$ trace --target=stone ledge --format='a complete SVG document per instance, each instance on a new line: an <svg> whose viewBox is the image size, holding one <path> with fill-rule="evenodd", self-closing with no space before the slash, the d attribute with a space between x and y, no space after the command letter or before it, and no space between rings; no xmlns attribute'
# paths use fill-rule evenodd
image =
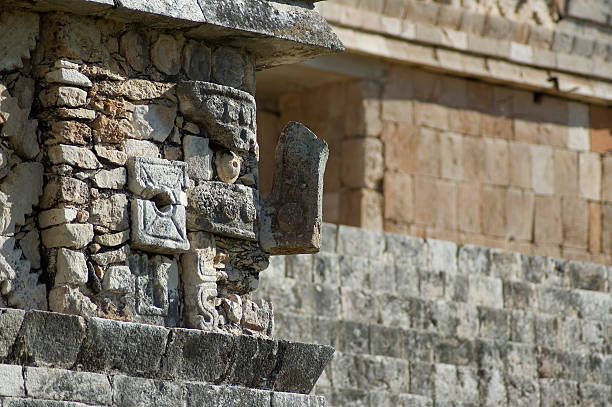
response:
<svg viewBox="0 0 612 407"><path fill-rule="evenodd" d="M219 41L243 48L254 55L258 69L284 64L293 63L316 56L344 50L343 46L326 21L313 8L312 3L294 0L279 3L265 0L244 0L238 1L220 0L58 0L3 0L3 5L43 12L58 11L113 19L125 22L143 23L152 28L183 29L189 37Z"/></svg>
<svg viewBox="0 0 612 407"><path fill-rule="evenodd" d="M171 329L161 327L94 318L85 319L76 316L37 311L27 311L0 308L0 363L19 364L27 366L56 367L99 373L118 373L147 378L171 380L189 380L220 384L227 384L259 389L306 394L310 392L334 352L332 348L325 346L255 338L247 336L233 336L219 333L175 328Z"/></svg>

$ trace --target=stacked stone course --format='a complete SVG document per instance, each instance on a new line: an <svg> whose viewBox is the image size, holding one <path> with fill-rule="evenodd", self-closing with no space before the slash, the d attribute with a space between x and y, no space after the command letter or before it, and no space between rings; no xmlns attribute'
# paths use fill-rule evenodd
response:
<svg viewBox="0 0 612 407"><path fill-rule="evenodd" d="M336 347L338 351L316 387L316 394L325 395L332 406L488 406L609 405L612 395L612 343L610 339L612 300L610 293L611 268L607 266L488 248L325 224L323 230L325 244L319 254L275 258L263 280L261 295L277 304L275 335L289 339L299 338Z"/></svg>

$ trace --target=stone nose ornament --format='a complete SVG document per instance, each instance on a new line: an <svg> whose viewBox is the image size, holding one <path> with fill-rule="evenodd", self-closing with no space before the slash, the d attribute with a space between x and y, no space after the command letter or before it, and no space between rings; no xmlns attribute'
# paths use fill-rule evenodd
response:
<svg viewBox="0 0 612 407"><path fill-rule="evenodd" d="M318 138L304 125L291 121L283 130L276 149L275 158L276 164L271 195L262 200L257 189L229 182L235 180L236 174L220 174L221 181L206 181L188 190L187 224L189 230L198 230L246 240L258 241L263 251L271 255L306 253L315 253L319 251L322 208L323 175L329 153L326 142ZM233 163L237 160L236 155L258 157L255 118L256 107L255 100L250 94L233 88L200 81L190 81L178 84L177 91L181 111L187 119L206 129L211 143L230 151L227 156L218 158Z"/></svg>

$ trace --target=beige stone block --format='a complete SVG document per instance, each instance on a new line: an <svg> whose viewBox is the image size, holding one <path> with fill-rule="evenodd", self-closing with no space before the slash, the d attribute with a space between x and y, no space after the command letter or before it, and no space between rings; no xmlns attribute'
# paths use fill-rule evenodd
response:
<svg viewBox="0 0 612 407"><path fill-rule="evenodd" d="M533 250L533 254L539 256L547 257L560 258L561 256L561 248L559 245L547 244L535 244Z"/></svg>
<svg viewBox="0 0 612 407"><path fill-rule="evenodd" d="M540 196L536 195L535 200L535 241L538 245L547 244L561 244L562 240L561 204L559 196Z"/></svg>
<svg viewBox="0 0 612 407"><path fill-rule="evenodd" d="M444 131L449 129L449 110L445 107L438 104L418 101L414 101L414 110L415 122L417 126L425 126Z"/></svg>
<svg viewBox="0 0 612 407"><path fill-rule="evenodd" d="M596 254L601 252L602 224L602 213L600 204L591 202L589 205L589 224L588 228L589 238L588 245L589 243L589 252Z"/></svg>
<svg viewBox="0 0 612 407"><path fill-rule="evenodd" d="M587 201L576 197L562 197L561 202L563 237L563 245L565 246L583 249L587 247L588 233L588 226L589 210Z"/></svg>
<svg viewBox="0 0 612 407"><path fill-rule="evenodd" d="M354 138L345 140L342 145L342 163L341 178L344 185L349 187L356 188L367 187L365 188L376 189L382 179L384 170L383 153L383 145L379 138L367 137L365 138Z"/></svg>
<svg viewBox="0 0 612 407"><path fill-rule="evenodd" d="M413 123L413 108L412 101L410 100L391 98L383 96L382 103L382 121L390 121L400 123Z"/></svg>
<svg viewBox="0 0 612 407"><path fill-rule="evenodd" d="M496 139L484 138L485 150L485 162L486 182L499 185L509 185L509 156L508 141L501 139Z"/></svg>
<svg viewBox="0 0 612 407"><path fill-rule="evenodd" d="M553 151L552 147L535 145L530 147L531 153L532 186L536 194L545 195L549 195L553 193L554 174L553 155Z"/></svg>
<svg viewBox="0 0 612 407"><path fill-rule="evenodd" d="M373 230L382 230L383 226L383 198L381 194L375 191L364 189L343 191L341 199L341 211L340 216L342 224L360 227Z"/></svg>
<svg viewBox="0 0 612 407"><path fill-rule="evenodd" d="M486 176L485 169L485 159L486 161L484 141L483 138L469 137L464 137L462 143L462 154L463 178L467 181L484 181Z"/></svg>
<svg viewBox="0 0 612 407"><path fill-rule="evenodd" d="M478 183L462 183L458 185L458 227L460 231L471 233L481 233L481 221L480 217L482 205L482 198L481 185Z"/></svg>
<svg viewBox="0 0 612 407"><path fill-rule="evenodd" d="M444 133L440 135L441 165L441 177L456 180L461 180L463 177L462 154L462 139L464 138L457 134L449 133Z"/></svg>
<svg viewBox="0 0 612 407"><path fill-rule="evenodd" d="M65 247L75 249L79 249L84 247L92 241L94 237L93 229L93 225L89 224L64 224L62 225L53 227L42 231L41 235L44 246L48 248Z"/></svg>
<svg viewBox="0 0 612 407"><path fill-rule="evenodd" d="M482 219L482 229L484 234L499 237L504 237L506 232L506 192L505 188L494 186L484 185L483 190Z"/></svg>
<svg viewBox="0 0 612 407"><path fill-rule="evenodd" d="M425 128L418 129L418 141L416 163L416 172L424 175L439 176L441 163L440 144L439 134L433 130Z"/></svg>
<svg viewBox="0 0 612 407"><path fill-rule="evenodd" d="M328 193L324 193L322 206L323 220L324 222L333 223L341 223L340 212L341 192L328 192Z"/></svg>
<svg viewBox="0 0 612 407"><path fill-rule="evenodd" d="M567 145L569 149L580 151L590 151L590 142L589 127L590 123L589 116L589 107L586 103L570 102L568 104L568 138Z"/></svg>
<svg viewBox="0 0 612 407"><path fill-rule="evenodd" d="M555 194L571 196L575 196L578 195L578 154L573 151L561 150L555 149L553 153L554 167L554 190Z"/></svg>
<svg viewBox="0 0 612 407"><path fill-rule="evenodd" d="M510 185L523 188L532 189L531 161L531 145L524 143L511 141L508 146L509 148L509 179Z"/></svg>
<svg viewBox="0 0 612 407"><path fill-rule="evenodd" d="M585 152L579 154L579 188L580 196L588 199L599 200L601 196L601 157L599 153Z"/></svg>
<svg viewBox="0 0 612 407"><path fill-rule="evenodd" d="M418 158L418 154L421 138L419 133L412 125L402 124L385 124L381 139L384 145L385 165L385 169L407 173L413 173L417 171ZM327 175L328 169L325 170Z"/></svg>
<svg viewBox="0 0 612 407"><path fill-rule="evenodd" d="M437 185L436 212L437 210L436 228L449 231L456 231L457 227L457 183L452 181L448 181L438 180Z"/></svg>
<svg viewBox="0 0 612 407"><path fill-rule="evenodd" d="M415 200L414 213L414 218L415 222L428 225L434 225L436 218L436 208L438 195L437 188L437 179L432 177L424 176L414 176L414 196Z"/></svg>
<svg viewBox="0 0 612 407"><path fill-rule="evenodd" d="M509 239L518 240L532 240L533 236L534 202L534 196L533 192L515 188L509 188L506 193L506 235Z"/></svg>
<svg viewBox="0 0 612 407"><path fill-rule="evenodd" d="M392 220L407 223L413 222L413 195L412 176L406 174L402 174L391 172L386 172L384 179L384 216L385 220Z"/></svg>
<svg viewBox="0 0 612 407"><path fill-rule="evenodd" d="M607 254L612 254L612 205L608 204L601 204L601 252Z"/></svg>
<svg viewBox="0 0 612 407"><path fill-rule="evenodd" d="M603 201L612 202L612 156L602 156L602 168L603 166L602 177L601 198Z"/></svg>
<svg viewBox="0 0 612 407"><path fill-rule="evenodd" d="M462 134L477 136L481 134L481 122L482 114L476 110L468 109L459 109L451 109L449 113L449 126L452 131Z"/></svg>
<svg viewBox="0 0 612 407"><path fill-rule="evenodd" d="M514 132L516 141L524 142L530 144L539 144L539 124L535 121L523 119L516 118L514 121Z"/></svg>

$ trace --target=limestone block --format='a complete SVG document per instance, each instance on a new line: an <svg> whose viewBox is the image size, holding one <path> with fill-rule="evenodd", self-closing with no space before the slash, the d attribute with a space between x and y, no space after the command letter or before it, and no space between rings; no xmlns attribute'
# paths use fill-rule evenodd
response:
<svg viewBox="0 0 612 407"><path fill-rule="evenodd" d="M51 107L81 107L86 105L87 101L87 92L79 88L60 86L58 87L54 87L45 90L40 93L39 98L43 106L48 108Z"/></svg>
<svg viewBox="0 0 612 407"><path fill-rule="evenodd" d="M68 108L60 108L56 110L57 116L64 119L69 120L78 120L93 121L96 117L96 113L94 110L81 108L72 109Z"/></svg>
<svg viewBox="0 0 612 407"><path fill-rule="evenodd" d="M112 164L119 165L124 165L127 159L127 154L122 151L112 149L104 147L105 146L95 145L94 149L99 158Z"/></svg>
<svg viewBox="0 0 612 407"><path fill-rule="evenodd" d="M243 81L245 74L245 60L238 50L227 47L220 47L213 53L213 68L212 73L214 78L221 84L235 88L240 88L243 83Z"/></svg>
<svg viewBox="0 0 612 407"><path fill-rule="evenodd" d="M114 398L119 406L147 406L151 405L170 406L180 403L183 398L183 389L182 384L178 382L164 381L163 382L155 380L121 375L113 375L113 382Z"/></svg>
<svg viewBox="0 0 612 407"><path fill-rule="evenodd" d="M56 268L55 285L57 286L65 284L78 285L84 285L88 279L88 270L84 254L80 252L71 250L64 248L60 248L57 253Z"/></svg>
<svg viewBox="0 0 612 407"><path fill-rule="evenodd" d="M159 253L175 253L185 251L189 249L189 241L187 240L186 217L185 207L182 205L168 205L160 207L153 201L138 199L132 199L132 246L141 250Z"/></svg>
<svg viewBox="0 0 612 407"><path fill-rule="evenodd" d="M144 140L127 139L124 143L124 151L127 157L139 157L158 158L160 154L158 147L154 143Z"/></svg>
<svg viewBox="0 0 612 407"><path fill-rule="evenodd" d="M193 81L180 83L177 88L177 95L179 100L181 112L191 121L205 128L212 141L232 150L245 151L255 150L256 145L255 100L250 94L230 87L218 85L206 82Z"/></svg>
<svg viewBox="0 0 612 407"><path fill-rule="evenodd" d="M107 189L122 189L126 185L127 181L127 173L125 168L122 167L111 170L101 170L95 174L92 178L94 182L98 188Z"/></svg>
<svg viewBox="0 0 612 407"><path fill-rule="evenodd" d="M186 205L185 197L182 191L188 184L187 165L183 162L141 157L135 157L129 159L127 166L129 179L128 186L131 191L145 199L153 199L161 205L176 205L174 204Z"/></svg>
<svg viewBox="0 0 612 407"><path fill-rule="evenodd" d="M132 274L129 267L125 266L111 266L105 271L102 287L105 290L122 294L135 293L135 278Z"/></svg>
<svg viewBox="0 0 612 407"><path fill-rule="evenodd" d="M30 270L30 266L29 262L21 260L22 251L15 247L16 239L13 237L8 237L0 236L0 293L6 295L13 291L15 287L18 275L28 273Z"/></svg>
<svg viewBox="0 0 612 407"><path fill-rule="evenodd" d="M24 376L29 397L40 398L55 400L68 400L98 405L112 405L112 391L111 384L106 375L93 373L41 367L26 367Z"/></svg>
<svg viewBox="0 0 612 407"><path fill-rule="evenodd" d="M24 318L25 312L24 310L10 309L0 309L0 326L2 326L2 330L0 330L0 359L4 360L8 356L12 349L14 343L22 324Z"/></svg>
<svg viewBox="0 0 612 407"><path fill-rule="evenodd" d="M40 273L30 272L29 265L26 268L17 274L15 279L12 282L12 291L8 294L7 301L8 305L18 308L28 310L34 309L41 310L47 310L47 292L46 285L40 282L41 278Z"/></svg>
<svg viewBox="0 0 612 407"><path fill-rule="evenodd" d="M25 397L25 390L22 367L17 365L10 365L0 364L0 382L3 384L0 388L0 396Z"/></svg>
<svg viewBox="0 0 612 407"><path fill-rule="evenodd" d="M83 316L93 316L97 314L97 306L77 288L66 286L62 286L52 289L49 293L49 307L52 311L64 314L78 315Z"/></svg>
<svg viewBox="0 0 612 407"><path fill-rule="evenodd" d="M553 171L554 167L553 162L553 152L551 147L547 146L537 146L531 146L532 185L535 193L540 194L549 195L553 193L554 175Z"/></svg>
<svg viewBox="0 0 612 407"><path fill-rule="evenodd" d="M109 246L111 247L118 246L128 241L130 237L130 233L129 229L124 231L110 234L98 235L95 238L95 242L100 244L104 246Z"/></svg>
<svg viewBox="0 0 612 407"><path fill-rule="evenodd" d="M184 159L188 166L188 176L199 182L211 180L213 172L212 165L212 159L213 153L209 146L209 139L207 138L187 135L183 137L183 147Z"/></svg>
<svg viewBox="0 0 612 407"><path fill-rule="evenodd" d="M37 120L29 120L30 107L22 108L20 107L18 99L11 96L3 85L0 85L0 123L4 123L0 132L0 135L9 139L10 144L20 156L30 159L36 156L40 151L36 132L38 124Z"/></svg>
<svg viewBox="0 0 612 407"><path fill-rule="evenodd" d="M0 224L5 226L0 231L2 233L13 233L15 225L23 225L25 221L25 216L32 212L32 208L39 203L39 198L42 193L43 173L43 167L41 163L35 162L23 162L15 166L0 185L0 191L6 195L6 205L10 208L9 215L9 219L4 218Z"/></svg>
<svg viewBox="0 0 612 407"><path fill-rule="evenodd" d="M82 123L74 121L57 121L52 124L50 135L54 137L52 140L47 140L46 143L51 144L60 143L84 145L91 139L91 134L92 132L90 127Z"/></svg>
<svg viewBox="0 0 612 407"><path fill-rule="evenodd" d="M129 252L129 247L130 246L126 245L119 249L98 253L91 255L91 259L101 266L106 266L110 264L123 263L127 260Z"/></svg>
<svg viewBox="0 0 612 407"><path fill-rule="evenodd" d="M142 72L149 64L149 49L146 37L140 33L135 31L129 31L120 38L120 52L126 59L128 63L135 71Z"/></svg>
<svg viewBox="0 0 612 407"><path fill-rule="evenodd" d="M150 258L146 255L133 255L130 259L130 268L137 275L135 280L136 290L136 312L141 315L148 316L155 316L168 317L172 319L178 318L179 307L178 288L178 264L174 259L158 255Z"/></svg>
<svg viewBox="0 0 612 407"><path fill-rule="evenodd" d="M215 156L215 164L217 172L217 175L221 181L232 184L237 180L240 173L241 166L242 160L234 153L230 151L228 152L217 152Z"/></svg>
<svg viewBox="0 0 612 407"><path fill-rule="evenodd" d="M129 226L128 205L128 201L125 194L114 194L107 198L102 198L92 201L90 208L90 216L89 221L94 225L103 226L114 231L119 231L126 230Z"/></svg>
<svg viewBox="0 0 612 407"><path fill-rule="evenodd" d="M318 253L320 246L320 236L322 205L323 175L329 152L327 145L323 140L319 139L307 128L299 123L291 122L283 130L276 151L276 166L272 192L263 205L262 221L260 241L264 250L272 254Z"/></svg>
<svg viewBox="0 0 612 407"><path fill-rule="evenodd" d="M83 204L88 202L89 198L89 186L84 182L75 178L65 177L60 177L56 178L52 178L45 186L44 192L40 204L41 208L46 209L50 208L61 202L67 202L77 204Z"/></svg>
<svg viewBox="0 0 612 407"><path fill-rule="evenodd" d="M123 96L130 100L137 101L163 98L174 99L174 83L167 83L157 82L141 79L129 79L125 81L108 81L96 83L94 87L97 93L105 95L111 98L115 98Z"/></svg>
<svg viewBox="0 0 612 407"><path fill-rule="evenodd" d="M94 236L93 228L93 224L65 224L46 229L41 233L42 241L46 248L65 247L75 249L79 249L84 247L92 241Z"/></svg>
<svg viewBox="0 0 612 407"><path fill-rule="evenodd" d="M158 70L168 75L174 75L178 74L181 66L180 61L180 49L178 41L172 35L160 35L157 41L151 46L151 58L153 63Z"/></svg>
<svg viewBox="0 0 612 407"><path fill-rule="evenodd" d="M22 250L25 257L30 263L32 268L37 269L41 267L40 243L40 239L39 232L35 229L28 232L23 238L19 240L19 245Z"/></svg>
<svg viewBox="0 0 612 407"><path fill-rule="evenodd" d="M60 164L64 163L85 169L99 169L101 166L94 153L89 148L60 144L61 145L52 146L47 150L50 161L54 164Z"/></svg>
<svg viewBox="0 0 612 407"><path fill-rule="evenodd" d="M73 69L61 68L50 72L46 74L45 79L50 83L57 83L80 87L85 87L87 88L92 87L92 82L84 75L77 70Z"/></svg>
<svg viewBox="0 0 612 407"><path fill-rule="evenodd" d="M150 105L138 105L134 107L132 124L134 131L130 136L138 139L151 140L162 142L166 140L170 134L174 125L176 114L176 108L163 106L163 105L152 104Z"/></svg>
<svg viewBox="0 0 612 407"><path fill-rule="evenodd" d="M601 193L601 155L597 153L584 152L579 154L579 184L580 196L588 199L599 200Z"/></svg>
<svg viewBox="0 0 612 407"><path fill-rule="evenodd" d="M183 68L189 78L189 79L199 81L207 81L210 79L211 69L211 49L195 41L190 41L183 49Z"/></svg>
<svg viewBox="0 0 612 407"><path fill-rule="evenodd" d="M19 68L23 68L23 59L30 59L30 51L34 50L39 32L39 17L37 14L14 11L8 11L11 9L4 9L0 17L0 53L3 57L0 63L0 72L5 71L10 71Z"/></svg>
<svg viewBox="0 0 612 407"><path fill-rule="evenodd" d="M228 184L221 182L208 182L194 188L189 191L190 198L187 212L188 230L200 230L248 240L255 240L256 221L258 217L258 195L256 190L237 184Z"/></svg>

